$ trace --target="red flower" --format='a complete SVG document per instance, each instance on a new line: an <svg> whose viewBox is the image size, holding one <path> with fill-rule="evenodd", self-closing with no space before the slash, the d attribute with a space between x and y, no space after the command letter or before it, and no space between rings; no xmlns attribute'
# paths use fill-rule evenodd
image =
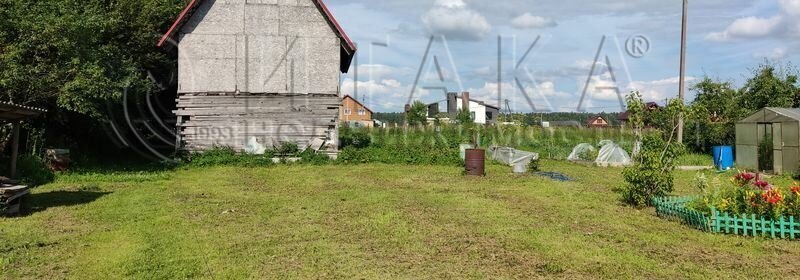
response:
<svg viewBox="0 0 800 280"><path fill-rule="evenodd" d="M796 195L800 195L800 186L795 186L790 188L793 194L794 193Z"/></svg>
<svg viewBox="0 0 800 280"><path fill-rule="evenodd" d="M774 205L780 203L783 199L782 195L779 191L775 190L770 190L762 194L762 199L769 203L769 204Z"/></svg>
<svg viewBox="0 0 800 280"><path fill-rule="evenodd" d="M754 179L758 176L754 175L756 174L743 172L742 173L738 173L734 178L734 179L740 186L744 186L748 184Z"/></svg>
<svg viewBox="0 0 800 280"><path fill-rule="evenodd" d="M765 181L760 180L756 180L758 181L755 181L754 185L758 187L763 190L768 190L772 189L769 183Z"/></svg>

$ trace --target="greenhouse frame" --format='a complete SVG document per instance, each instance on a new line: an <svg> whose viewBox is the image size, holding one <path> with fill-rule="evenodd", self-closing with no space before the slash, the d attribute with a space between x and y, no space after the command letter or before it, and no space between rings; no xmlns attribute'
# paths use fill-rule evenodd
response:
<svg viewBox="0 0 800 280"><path fill-rule="evenodd" d="M764 108L736 123L736 164L739 169L778 174L787 173L796 173L800 165L800 109L794 108Z"/></svg>

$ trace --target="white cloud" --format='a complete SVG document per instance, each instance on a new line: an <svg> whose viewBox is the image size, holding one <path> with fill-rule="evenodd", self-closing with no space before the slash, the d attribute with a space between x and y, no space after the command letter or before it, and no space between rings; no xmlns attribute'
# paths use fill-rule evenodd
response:
<svg viewBox="0 0 800 280"><path fill-rule="evenodd" d="M411 90L411 86L404 84L397 80L391 79L360 81L356 83L352 78L348 78L342 81L341 88L342 95L356 96L355 87L357 84L358 94L358 99L373 110L383 112L399 112L404 109L404 105L408 100ZM434 99L439 97L433 95L430 91L418 88L415 92L414 100L419 100L428 101L428 99Z"/></svg>
<svg viewBox="0 0 800 280"><path fill-rule="evenodd" d="M509 104L514 112L530 112L535 110L540 111L562 111L565 105L575 98L573 95L565 92L558 91L554 82L547 81L531 86L526 86L524 92L520 90L514 85L510 83L500 83L486 82L482 88L470 88L471 98L481 101L493 106L498 106L498 84L501 88L503 101L500 105L505 111L505 100L509 100Z"/></svg>
<svg viewBox="0 0 800 280"><path fill-rule="evenodd" d="M448 8L454 8L452 9L459 8L464 8L466 7L466 3L461 0L437 0L436 3L437 6Z"/></svg>
<svg viewBox="0 0 800 280"><path fill-rule="evenodd" d="M447 39L474 41L479 41L485 39L491 30L491 26L485 17L479 13L468 8L466 4L461 0L437 0L435 6L422 16L422 21L432 34L439 35L444 35Z"/></svg>
<svg viewBox="0 0 800 280"><path fill-rule="evenodd" d="M781 38L784 37L797 37L800 30L800 0L778 0L778 4L779 12L773 16L767 17L757 17L753 16L737 19L724 30L707 34L706 39L710 41L725 42L745 39L762 38L770 36Z"/></svg>
<svg viewBox="0 0 800 280"><path fill-rule="evenodd" d="M765 37L775 33L781 28L785 18L781 15L778 15L768 18L749 17L737 19L723 31L709 33L706 37L706 39L712 41L723 42L740 39L755 38Z"/></svg>
<svg viewBox="0 0 800 280"><path fill-rule="evenodd" d="M513 19L511 23L514 28L523 29L530 29L543 28L554 27L558 25L553 19L547 17L535 16L529 13L525 13Z"/></svg>
<svg viewBox="0 0 800 280"><path fill-rule="evenodd" d="M778 0L779 4L781 8L787 15L796 16L800 16L800 0Z"/></svg>
<svg viewBox="0 0 800 280"><path fill-rule="evenodd" d="M666 78L666 79L646 81L635 81L630 84L628 88L629 91L638 90L642 95L645 101L649 101L662 102L667 99L678 98L679 81L679 77ZM695 77L686 77L687 84L697 80ZM692 100L693 98L687 96L685 100Z"/></svg>
<svg viewBox="0 0 800 280"><path fill-rule="evenodd" d="M775 48L770 50L764 51L759 51L753 54L754 58L764 58L772 60L779 60L785 58L787 54L787 49L783 47L777 47Z"/></svg>
<svg viewBox="0 0 800 280"><path fill-rule="evenodd" d="M359 80L362 80L361 77L368 79L375 79L375 80L395 77L408 74L410 70L406 68L401 68L380 64L359 64L358 67L359 76Z"/></svg>

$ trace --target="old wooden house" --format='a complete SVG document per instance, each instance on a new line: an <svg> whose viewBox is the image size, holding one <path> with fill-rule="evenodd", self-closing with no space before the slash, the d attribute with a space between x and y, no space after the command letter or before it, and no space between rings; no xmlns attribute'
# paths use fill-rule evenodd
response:
<svg viewBox="0 0 800 280"><path fill-rule="evenodd" d="M357 48L344 32L322 0L192 0L157 45L166 48L178 47L178 75L177 124L179 146L188 151L197 151L219 146L227 146L243 151L246 144L256 142L267 147L277 146L284 142L296 142L301 148L324 141L323 150L336 153L339 109L341 103L340 92L340 75L347 72Z"/></svg>

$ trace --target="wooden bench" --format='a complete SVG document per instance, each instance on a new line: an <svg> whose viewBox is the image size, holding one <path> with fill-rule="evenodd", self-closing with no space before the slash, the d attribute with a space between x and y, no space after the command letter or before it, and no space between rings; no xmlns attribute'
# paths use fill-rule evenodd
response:
<svg viewBox="0 0 800 280"><path fill-rule="evenodd" d="M10 216L19 214L21 205L22 198L31 193L27 186L6 184L0 184L0 202L6 206L6 210L5 213L0 213Z"/></svg>

